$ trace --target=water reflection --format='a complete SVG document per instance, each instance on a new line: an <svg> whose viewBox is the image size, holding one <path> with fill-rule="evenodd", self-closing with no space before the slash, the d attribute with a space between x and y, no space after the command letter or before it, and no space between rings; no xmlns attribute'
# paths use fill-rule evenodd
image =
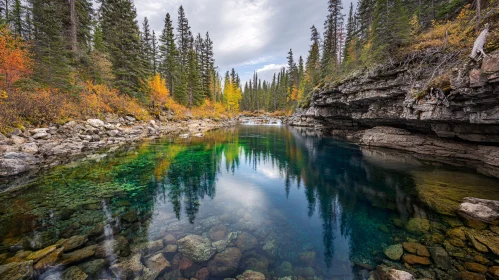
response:
<svg viewBox="0 0 499 280"><path fill-rule="evenodd" d="M20 259L20 252L35 251L75 236L88 235L88 242L80 246L102 244L101 255L90 258L105 258L106 264L97 275L114 275L108 267L138 250L133 247L142 242L161 240L170 234L179 239L189 234L215 236L220 232L246 233L256 238L256 245L243 253L236 272L226 276L236 276L249 267L262 272L268 277L299 276L308 277L319 276L352 279L361 269L381 261L384 247L408 238L421 238L403 229L410 218L422 218L445 224L452 216L452 209L437 210L439 193L428 187L437 177L439 184L446 183L446 177L427 176L437 171L451 177L458 173L470 182L481 181L477 196L499 199L496 189L497 181L453 168L429 165L420 161L384 151L360 149L340 141L319 137L310 131L276 126L242 126L209 132L205 138L145 143L96 162L83 163L74 167L61 167L43 176L23 190L0 195L0 261L8 262ZM179 257L170 248L163 251L172 263ZM459 200L461 195L471 195L469 187L464 194L458 194L452 199ZM193 277L190 272L181 271L185 278ZM192 266L200 271L207 263ZM90 260L86 258L75 262L78 264ZM159 275L174 272L174 268ZM441 227L438 234L446 233ZM236 246L230 241L226 246Z"/></svg>

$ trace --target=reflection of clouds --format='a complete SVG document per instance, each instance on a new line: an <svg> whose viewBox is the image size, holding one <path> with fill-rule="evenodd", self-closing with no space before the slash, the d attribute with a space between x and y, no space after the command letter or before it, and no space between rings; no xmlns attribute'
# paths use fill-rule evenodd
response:
<svg viewBox="0 0 499 280"><path fill-rule="evenodd" d="M275 168L270 166L262 165L257 169L257 173L258 172L271 179L278 179L281 177L279 172L280 171Z"/></svg>
<svg viewBox="0 0 499 280"><path fill-rule="evenodd" d="M231 201L231 203L238 203L243 206L249 208L258 205L260 209L265 206L266 199L264 194L262 190L254 185L252 181L241 180L238 177L225 174L227 176L221 176L217 182L217 195L216 200L225 201Z"/></svg>

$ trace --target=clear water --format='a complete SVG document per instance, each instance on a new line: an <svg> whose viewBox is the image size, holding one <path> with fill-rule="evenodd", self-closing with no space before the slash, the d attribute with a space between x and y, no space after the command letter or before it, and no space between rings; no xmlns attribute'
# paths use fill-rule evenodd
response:
<svg viewBox="0 0 499 280"><path fill-rule="evenodd" d="M499 181L467 170L418 161L413 158L388 151L368 150L333 139L318 137L308 131L276 126L241 126L210 132L203 138L149 142L90 161L57 168L41 176L21 190L0 194L0 254L4 263L11 262L16 254L22 256L22 252L38 250L77 235L88 235L88 241L80 246L100 245L105 252L71 264L77 265L97 259L104 259L106 264L89 278L94 279L114 277L109 266L117 262L139 243L164 239L169 233L178 239L190 234L212 237L217 228L223 233L250 234L257 240L243 251L236 270L213 279L234 277L249 269L262 272L268 279L287 276L329 279L362 279L367 274L363 270L387 260L383 251L389 245L409 240L432 245L444 242L447 230L453 226L463 226L462 221L452 213L465 195L499 200ZM165 251L164 256L173 265L159 275L157 279L192 278L199 269L207 266L207 262L193 264L187 269L178 267L179 253ZM433 225L427 233L407 232L406 223L415 217L429 219ZM60 274L68 266L58 266L36 272L39 278ZM127 249L119 252L104 241L117 240L128 239ZM422 268L436 275L433 265ZM227 247L238 247L235 239ZM142 256L144 264L148 256L146 252Z"/></svg>

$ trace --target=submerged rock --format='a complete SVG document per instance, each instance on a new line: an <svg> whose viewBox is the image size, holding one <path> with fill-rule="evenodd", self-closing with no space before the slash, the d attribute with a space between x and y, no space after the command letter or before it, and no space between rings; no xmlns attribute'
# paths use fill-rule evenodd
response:
<svg viewBox="0 0 499 280"><path fill-rule="evenodd" d="M252 235L248 233L244 232L242 232L237 238L235 242L235 244L240 250L244 252L244 251L252 249L256 246L257 242L256 238Z"/></svg>
<svg viewBox="0 0 499 280"><path fill-rule="evenodd" d="M55 266L55 265L60 257L62 256L64 248L59 248L49 254L37 262L34 266L34 268L38 271L44 271L50 267Z"/></svg>
<svg viewBox="0 0 499 280"><path fill-rule="evenodd" d="M430 250L431 256L435 265L439 268L446 270L450 269L451 265L451 260L448 253L447 252L444 248L440 247L431 247Z"/></svg>
<svg viewBox="0 0 499 280"><path fill-rule="evenodd" d="M63 280L86 280L88 277L88 275L80 268L76 266L71 266L73 267L70 267L63 272L62 277Z"/></svg>
<svg viewBox="0 0 499 280"><path fill-rule="evenodd" d="M418 243L408 242L404 242L402 245L404 249L408 252L412 254L415 254L419 256L426 257L430 257L430 254L427 248L423 245Z"/></svg>
<svg viewBox="0 0 499 280"><path fill-rule="evenodd" d="M406 230L413 233L418 234L423 234L429 231L430 227L430 223L429 220L422 218L411 218L406 225Z"/></svg>
<svg viewBox="0 0 499 280"><path fill-rule="evenodd" d="M491 224L497 225L499 222L499 201L474 198L470 197L466 197L463 202L460 206L458 212L461 216L469 219L476 220Z"/></svg>
<svg viewBox="0 0 499 280"><path fill-rule="evenodd" d="M34 252L30 254L26 257L26 260L32 260L36 263L37 262L41 259L55 250L56 250L57 247L54 245L52 245L41 250Z"/></svg>
<svg viewBox="0 0 499 280"><path fill-rule="evenodd" d="M90 276L94 276L98 274L103 269L106 262L104 259L98 259L90 261L89 261L79 265L80 269Z"/></svg>
<svg viewBox="0 0 499 280"><path fill-rule="evenodd" d="M384 254L390 259L396 261L400 260L403 254L403 248L401 244L395 244L397 245L392 245L387 248L384 250Z"/></svg>
<svg viewBox="0 0 499 280"><path fill-rule="evenodd" d="M212 246L211 242L208 238L197 235L188 235L178 241L178 250L187 257L192 260L196 262L203 262L209 260L213 256L216 251Z"/></svg>
<svg viewBox="0 0 499 280"><path fill-rule="evenodd" d="M215 255L214 259L208 262L208 268L210 275L218 277L227 277L232 275L236 272L239 265L239 262L241 258L241 251L237 248L231 247L222 252Z"/></svg>
<svg viewBox="0 0 499 280"><path fill-rule="evenodd" d="M411 273L404 271L391 268L388 267L383 265L379 265L375 271L376 279L381 280L415 280L415 278Z"/></svg>
<svg viewBox="0 0 499 280"><path fill-rule="evenodd" d="M236 277L237 280L266 280L265 275L259 272L254 271L250 270L246 270L243 274Z"/></svg>
<svg viewBox="0 0 499 280"><path fill-rule="evenodd" d="M170 264L164 257L161 253L159 253L149 258L146 262L146 267L148 268L155 273L159 274L160 273L166 268L171 266Z"/></svg>
<svg viewBox="0 0 499 280"><path fill-rule="evenodd" d="M140 260L142 255L138 254L133 254L130 258L126 259L120 259L120 261L110 267L111 271L113 272L115 276L121 279L130 279L135 278L141 275L144 269L144 267Z"/></svg>
<svg viewBox="0 0 499 280"><path fill-rule="evenodd" d="M430 265L431 263L428 257L423 257L411 254L404 254L402 257L403 261L411 265Z"/></svg>
<svg viewBox="0 0 499 280"><path fill-rule="evenodd" d="M0 268L0 275L2 279L17 280L26 280L34 278L33 261L26 261L24 262L10 263L5 265L1 265Z"/></svg>

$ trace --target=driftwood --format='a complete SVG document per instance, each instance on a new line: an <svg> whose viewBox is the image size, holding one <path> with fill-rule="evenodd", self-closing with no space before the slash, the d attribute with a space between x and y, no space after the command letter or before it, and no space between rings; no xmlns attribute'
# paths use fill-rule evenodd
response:
<svg viewBox="0 0 499 280"><path fill-rule="evenodd" d="M480 60L483 56L487 56L483 50L483 46L485 45L486 38L488 34L489 28L489 24L486 24L484 29L477 38L474 43L473 49L472 52L469 57L472 59L476 61Z"/></svg>

